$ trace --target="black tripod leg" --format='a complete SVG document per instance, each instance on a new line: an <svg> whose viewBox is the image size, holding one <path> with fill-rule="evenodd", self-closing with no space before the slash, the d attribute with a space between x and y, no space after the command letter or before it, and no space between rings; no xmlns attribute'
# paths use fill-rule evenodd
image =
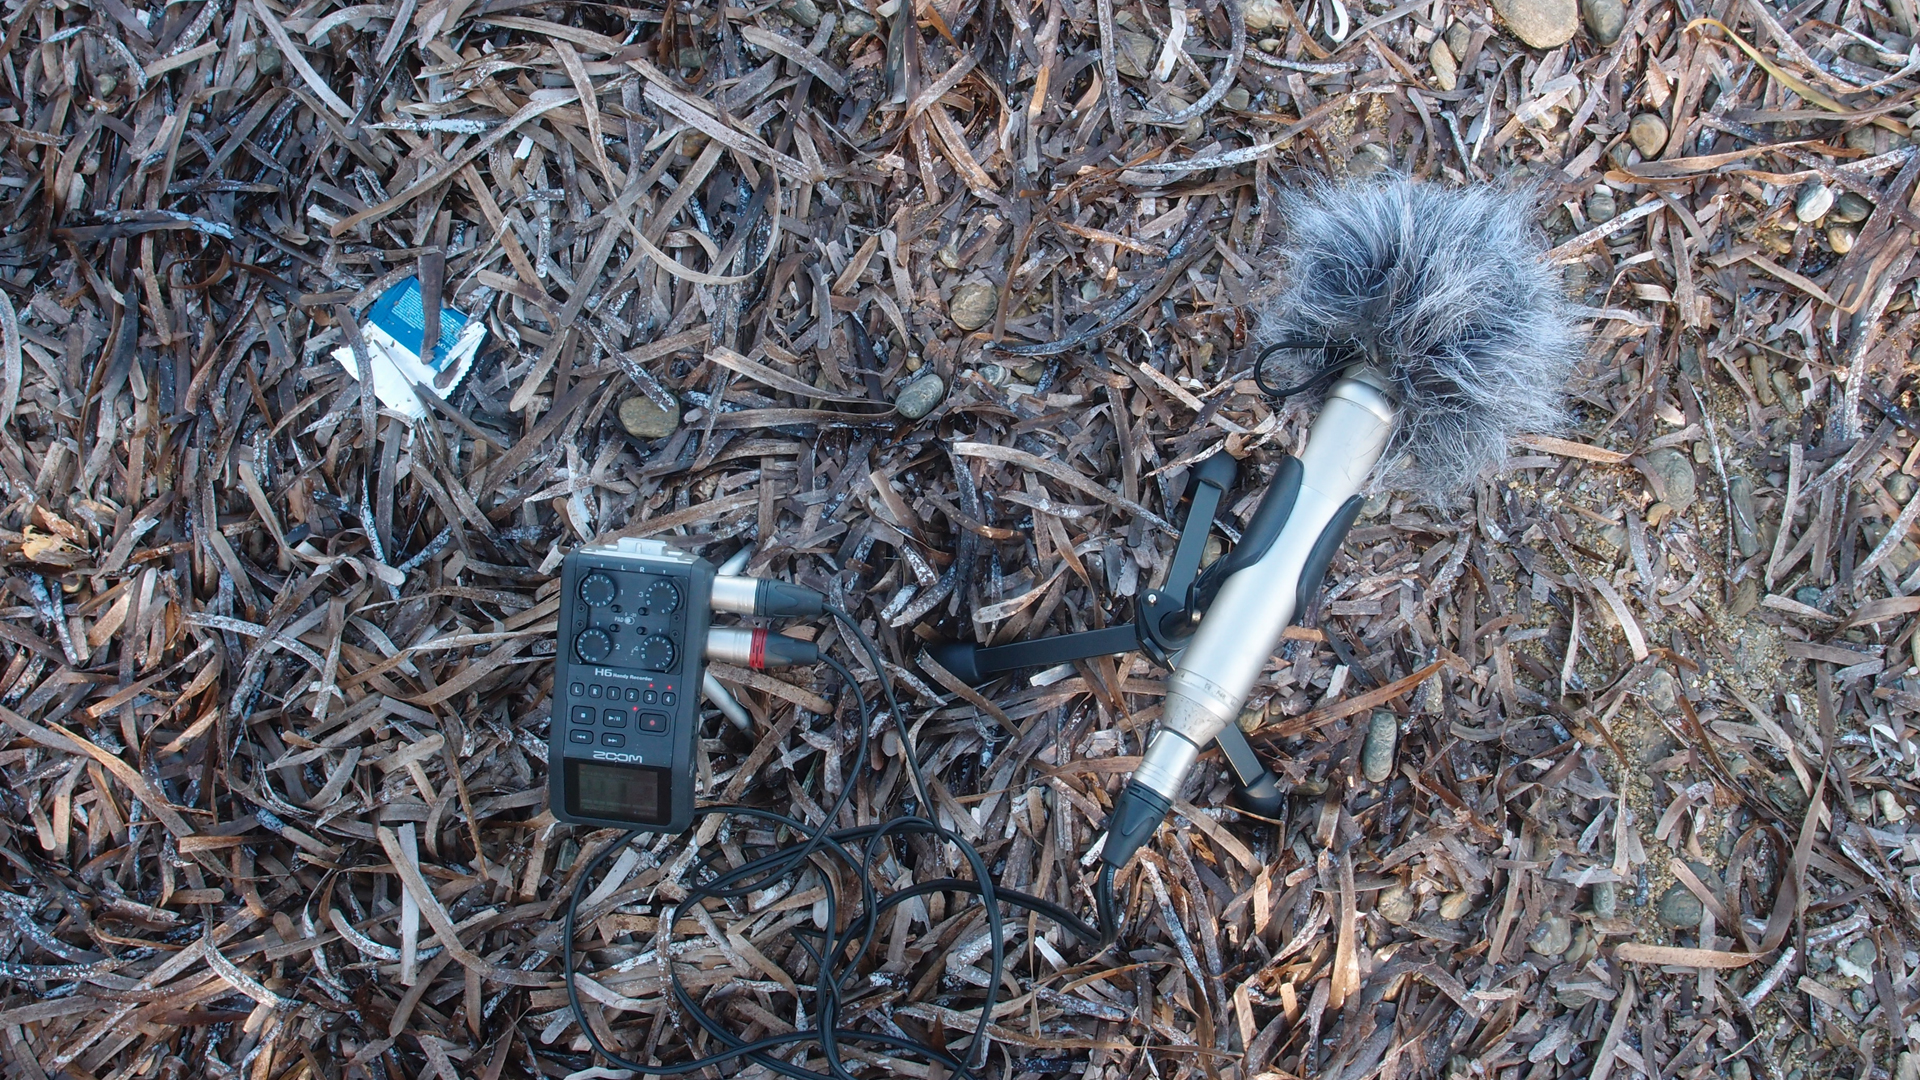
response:
<svg viewBox="0 0 1920 1080"><path fill-rule="evenodd" d="M1279 789L1277 779L1257 756L1243 731L1235 724L1228 724L1215 738L1240 786L1235 799L1243 809L1261 817L1278 818L1284 807L1284 795Z"/></svg>

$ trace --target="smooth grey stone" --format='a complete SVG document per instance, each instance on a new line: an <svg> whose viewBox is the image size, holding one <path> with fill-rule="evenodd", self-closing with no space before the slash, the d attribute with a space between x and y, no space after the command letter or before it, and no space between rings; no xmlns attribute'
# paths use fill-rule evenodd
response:
<svg viewBox="0 0 1920 1080"><path fill-rule="evenodd" d="M1581 9L1584 20L1596 43L1603 47L1611 46L1617 41L1624 29L1626 14L1625 5L1618 0L1582 0Z"/></svg>
<svg viewBox="0 0 1920 1080"><path fill-rule="evenodd" d="M1544 957L1553 958L1564 954L1573 941L1569 920L1559 915L1549 915L1540 923L1529 937L1528 944L1533 951Z"/></svg>
<svg viewBox="0 0 1920 1080"><path fill-rule="evenodd" d="M929 372L916 377L904 385L896 394L895 407L901 416L910 420L917 420L926 416L939 404L945 393L944 383L938 376Z"/></svg>
<svg viewBox="0 0 1920 1080"><path fill-rule="evenodd" d="M1865 220L1874 210L1874 204L1864 197L1854 192L1844 192L1837 196L1833 209L1829 212L1832 219L1843 224L1854 224Z"/></svg>
<svg viewBox="0 0 1920 1080"><path fill-rule="evenodd" d="M1645 455L1646 467L1657 495L1678 513L1686 511L1695 501L1697 494L1697 482L1693 463L1687 455L1670 446L1651 451Z"/></svg>
<svg viewBox="0 0 1920 1080"><path fill-rule="evenodd" d="M1383 782L1391 775L1399 731L1397 715L1388 710L1375 710L1371 716L1361 755L1362 773L1368 781L1375 783Z"/></svg>
<svg viewBox="0 0 1920 1080"><path fill-rule="evenodd" d="M1656 913L1659 923L1671 929L1696 929L1699 925L1704 908L1700 900L1683 884L1675 883L1660 897Z"/></svg>
<svg viewBox="0 0 1920 1080"><path fill-rule="evenodd" d="M1832 189L1815 180L1802 187L1795 201L1795 216L1799 221L1809 223L1819 220L1831 209L1835 201L1835 195Z"/></svg>

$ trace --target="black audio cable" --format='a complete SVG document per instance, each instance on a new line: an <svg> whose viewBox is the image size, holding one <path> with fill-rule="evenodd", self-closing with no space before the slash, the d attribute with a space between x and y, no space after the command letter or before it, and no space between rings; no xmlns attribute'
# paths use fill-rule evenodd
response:
<svg viewBox="0 0 1920 1080"><path fill-rule="evenodd" d="M646 1075L679 1077L743 1057L792 1080L858 1080L843 1061L843 1047L864 1044L885 1053L911 1054L941 1065L961 1080L980 1080L994 1007L999 1003L1005 965L1005 921L1001 904L1046 917L1099 950L1111 944L1117 935L1112 866L1102 864L1095 886L1097 924L1091 926L1063 906L1043 898L996 885L984 857L961 835L937 823L922 765L879 647L850 614L811 590L781 583L782 608L830 614L866 652L898 732L920 811L866 826L833 830L868 759L871 705L849 668L828 654L818 656L855 694L860 716L855 765L817 825L765 808L733 804L698 807L695 818L719 815L757 820L801 837L728 869L715 866L713 853L695 861L688 875L706 879L688 887L686 899L661 914L663 931L658 937L674 1001L694 1024L722 1047L714 1053L675 1063L648 1065L628 1059L605 1046L584 1014L576 978L575 931L579 903L610 857L641 834L633 829L595 855L577 879L566 907L563 928L564 981L573 1016L593 1049L611 1065ZM690 993L665 951L678 911L712 900L737 901L783 878L812 872L825 892L825 929L795 928L791 932L816 969L806 1010L814 1025L748 1042L739 1038ZM865 963L886 916L899 905L938 892L979 897L989 932L990 977L966 1058L912 1038L873 1029L843 1026L866 975ZM917 834L950 844L970 866L972 879L945 877L917 883L882 896L873 881L877 862L894 851L894 841ZM837 879L818 866L824 857L848 868L860 891L860 907L842 927ZM805 1045L818 1049L828 1071L803 1068L783 1059Z"/></svg>

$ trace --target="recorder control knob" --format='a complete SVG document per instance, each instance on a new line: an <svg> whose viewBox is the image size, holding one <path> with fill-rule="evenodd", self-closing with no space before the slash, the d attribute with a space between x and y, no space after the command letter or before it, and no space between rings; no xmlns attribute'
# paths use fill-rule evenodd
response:
<svg viewBox="0 0 1920 1080"><path fill-rule="evenodd" d="M636 648L635 661L638 666L646 670L657 671L667 671L675 665L676 651L673 641L666 637L658 635L651 635L641 639Z"/></svg>
<svg viewBox="0 0 1920 1080"><path fill-rule="evenodd" d="M617 598L618 590L615 582L608 574L595 572L582 579L579 586L579 595L581 600L591 607L604 607L609 605Z"/></svg>
<svg viewBox="0 0 1920 1080"><path fill-rule="evenodd" d="M662 579L657 580L647 587L642 596L642 606L652 612L663 615L668 614L677 609L681 599L680 592L673 582Z"/></svg>
<svg viewBox="0 0 1920 1080"><path fill-rule="evenodd" d="M596 664L606 661L613 651L612 637L605 631L598 628L589 628L580 632L576 637L574 645L576 653L583 662Z"/></svg>

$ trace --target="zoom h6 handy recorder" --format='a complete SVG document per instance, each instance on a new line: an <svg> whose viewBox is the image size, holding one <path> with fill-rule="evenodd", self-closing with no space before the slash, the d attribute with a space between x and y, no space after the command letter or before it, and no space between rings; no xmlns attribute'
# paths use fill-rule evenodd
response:
<svg viewBox="0 0 1920 1080"><path fill-rule="evenodd" d="M587 825L679 833L691 824L694 808L694 758L715 566L656 541L624 539L615 544L578 550L564 559L549 751L551 811L558 820Z"/></svg>

